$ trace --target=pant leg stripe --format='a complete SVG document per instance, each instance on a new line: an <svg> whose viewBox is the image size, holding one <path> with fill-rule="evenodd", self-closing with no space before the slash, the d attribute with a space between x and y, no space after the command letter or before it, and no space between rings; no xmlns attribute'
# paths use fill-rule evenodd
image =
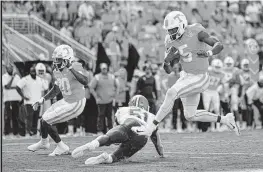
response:
<svg viewBox="0 0 263 172"><path fill-rule="evenodd" d="M73 107L75 108L72 108L66 112L63 113L63 114L57 115L57 116L46 121L48 124L52 124L57 121L61 118L63 118L64 114L71 114L71 113L77 109L80 103L81 102L77 102L77 104ZM53 113L52 111L51 113Z"/></svg>
<svg viewBox="0 0 263 172"><path fill-rule="evenodd" d="M57 121L67 121L78 116L80 114L77 114L80 109L84 106L84 101L82 100L80 100L80 103L77 108L75 108L74 112L71 112L66 115L65 115L60 119Z"/></svg>
<svg viewBox="0 0 263 172"><path fill-rule="evenodd" d="M181 96L183 97L188 95L188 94L193 92L193 90L197 90L196 89L204 87L209 81L209 76L207 75L206 79L202 80L204 81L199 84L199 85L195 87L190 90L185 91L185 92L180 95Z"/></svg>
<svg viewBox="0 0 263 172"><path fill-rule="evenodd" d="M195 89L200 87L200 86L204 85L202 81L203 81L205 80L206 82L207 74L204 74L202 77L202 78L195 82L194 83L190 84L178 91L178 95L181 96L184 94L185 94Z"/></svg>

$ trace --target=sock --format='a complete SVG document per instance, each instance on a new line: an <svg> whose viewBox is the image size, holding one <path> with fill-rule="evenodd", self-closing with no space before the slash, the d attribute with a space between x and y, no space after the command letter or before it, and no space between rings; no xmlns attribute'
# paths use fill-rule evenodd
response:
<svg viewBox="0 0 263 172"><path fill-rule="evenodd" d="M107 155L109 156L107 162L108 163L113 163L113 159L111 155Z"/></svg>
<svg viewBox="0 0 263 172"><path fill-rule="evenodd" d="M220 116L213 113L209 112L205 110L197 110L195 115L191 117L190 116L190 121L194 121L205 122L216 122L219 120L217 119L221 117Z"/></svg>
<svg viewBox="0 0 263 172"><path fill-rule="evenodd" d="M44 143L45 144L49 142L49 139L47 138L43 138L41 139L42 143Z"/></svg>
<svg viewBox="0 0 263 172"><path fill-rule="evenodd" d="M95 146L93 147L96 148L100 147L100 144L98 140L94 140L90 143Z"/></svg>
<svg viewBox="0 0 263 172"><path fill-rule="evenodd" d="M97 138L96 139L99 143L100 148L101 146L110 145L111 144L111 140L110 140L109 136L105 135L101 135L103 136L100 136Z"/></svg>
<svg viewBox="0 0 263 172"><path fill-rule="evenodd" d="M61 141L56 144L61 147L66 144L61 140Z"/></svg>
<svg viewBox="0 0 263 172"><path fill-rule="evenodd" d="M48 132L51 138L57 143L59 143L61 140L61 138L60 138L56 128L55 126L51 126L51 124L48 128Z"/></svg>
<svg viewBox="0 0 263 172"><path fill-rule="evenodd" d="M227 120L227 117L225 116L221 116L221 120L220 123L225 124L226 124Z"/></svg>

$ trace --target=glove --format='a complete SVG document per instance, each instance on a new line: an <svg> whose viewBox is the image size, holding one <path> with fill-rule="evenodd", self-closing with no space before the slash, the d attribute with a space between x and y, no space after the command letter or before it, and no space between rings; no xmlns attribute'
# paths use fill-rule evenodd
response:
<svg viewBox="0 0 263 172"><path fill-rule="evenodd" d="M203 50L199 50L197 53L198 56L202 56L209 57L213 55L213 52L211 50L207 51Z"/></svg>
<svg viewBox="0 0 263 172"><path fill-rule="evenodd" d="M170 74L172 71L172 66L171 68L170 64L164 63L163 66L163 68L167 74Z"/></svg>
<svg viewBox="0 0 263 172"><path fill-rule="evenodd" d="M165 60L164 58L165 63L169 63L175 59L179 59L180 58L180 54L178 49L173 46L172 46L166 51Z"/></svg>
<svg viewBox="0 0 263 172"><path fill-rule="evenodd" d="M37 111L38 107L42 104L44 103L44 99L42 96L39 100L32 105L34 111Z"/></svg>
<svg viewBox="0 0 263 172"><path fill-rule="evenodd" d="M68 69L72 69L73 68L72 65L72 61L70 60L69 59L66 66Z"/></svg>
<svg viewBox="0 0 263 172"><path fill-rule="evenodd" d="M139 135L144 135L150 137L152 135L153 131L155 131L157 127L154 123L150 123L149 125L143 126L145 125L141 126L133 127L130 129L135 133Z"/></svg>

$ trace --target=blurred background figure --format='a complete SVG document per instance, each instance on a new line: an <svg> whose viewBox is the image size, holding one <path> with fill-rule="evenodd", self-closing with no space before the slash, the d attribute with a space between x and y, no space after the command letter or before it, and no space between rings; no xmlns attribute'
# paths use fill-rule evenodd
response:
<svg viewBox="0 0 263 172"><path fill-rule="evenodd" d="M14 137L19 137L19 110L20 102L22 99L20 95L18 93L16 89L16 86L20 79L20 77L16 72L15 73L13 68L14 68L12 64L8 64L6 67L6 73L3 74L2 79L3 96L4 108L4 135L5 137L9 136L12 132Z"/></svg>
<svg viewBox="0 0 263 172"><path fill-rule="evenodd" d="M17 84L16 90L20 95L23 99L24 103L24 109L25 109L21 123L22 123L22 133L32 136L37 134L37 127L39 116L40 108L36 111L33 110L32 104L41 98L46 90L48 89L48 82L42 79L38 76L36 75L36 71L35 66L34 66L30 68L30 74L22 78L21 79Z"/></svg>
<svg viewBox="0 0 263 172"><path fill-rule="evenodd" d="M119 85L119 92L117 96L116 97L114 104L114 113L116 112L119 107L127 106L126 101L126 94L129 89L127 79L127 71L125 67L127 66L127 62L126 59L122 59L120 62L120 67L118 71L115 74L117 80Z"/></svg>
<svg viewBox="0 0 263 172"><path fill-rule="evenodd" d="M113 118L112 114L113 110L113 102L115 99L116 95L118 95L118 82L114 75L110 73L109 74L109 69L107 64L106 63L102 63L101 62L100 67L101 72L100 73L95 75L91 82L90 87L92 91L98 105L99 114L98 115L97 126L97 130L98 134L106 133L107 131L113 127L113 122L112 118ZM107 122L104 121L106 120Z"/></svg>
<svg viewBox="0 0 263 172"><path fill-rule="evenodd" d="M146 74L139 78L139 79L137 83L136 90L136 94L139 94L144 96L149 102L150 109L149 111L154 114L156 113L156 103L155 105L157 98L158 100L158 95L156 85L156 81L153 75L152 76L152 71L151 64L145 64L144 68L143 66L143 71Z"/></svg>

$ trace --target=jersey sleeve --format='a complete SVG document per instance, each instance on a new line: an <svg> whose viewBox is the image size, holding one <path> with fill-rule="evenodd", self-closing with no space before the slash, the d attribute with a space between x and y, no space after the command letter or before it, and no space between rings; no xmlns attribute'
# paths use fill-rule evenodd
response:
<svg viewBox="0 0 263 172"><path fill-rule="evenodd" d="M193 30L197 33L198 33L202 31L206 31L206 30L200 23L196 23L194 24L193 25Z"/></svg>

